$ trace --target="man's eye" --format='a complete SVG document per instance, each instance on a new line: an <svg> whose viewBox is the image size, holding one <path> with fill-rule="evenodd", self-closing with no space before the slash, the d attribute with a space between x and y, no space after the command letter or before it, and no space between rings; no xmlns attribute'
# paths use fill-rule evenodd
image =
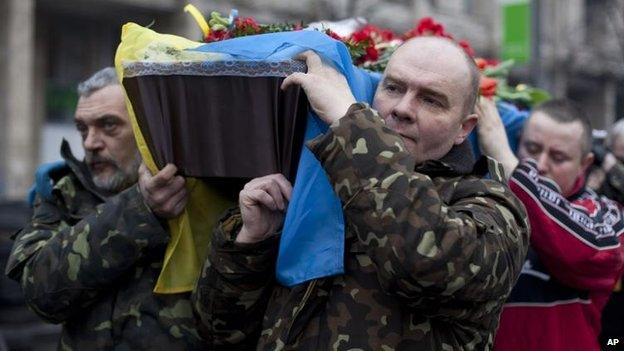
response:
<svg viewBox="0 0 624 351"><path fill-rule="evenodd" d="M565 162L567 159L567 158L560 156L555 156L550 159L554 160L552 161L558 164Z"/></svg>
<svg viewBox="0 0 624 351"><path fill-rule="evenodd" d="M112 131L116 128L117 124L113 122L106 122L102 125L105 130L109 132Z"/></svg>
<svg viewBox="0 0 624 351"><path fill-rule="evenodd" d="M442 103L438 100L432 97L428 96L424 96L422 99L424 103L436 107L443 107Z"/></svg>
<svg viewBox="0 0 624 351"><path fill-rule="evenodd" d="M526 150L529 154L534 155L538 153L539 152L539 148L537 146L530 144L526 144L525 147Z"/></svg>
<svg viewBox="0 0 624 351"><path fill-rule="evenodd" d="M387 84L386 83L385 88L388 92L397 92L398 90L398 86L397 86L393 84Z"/></svg>

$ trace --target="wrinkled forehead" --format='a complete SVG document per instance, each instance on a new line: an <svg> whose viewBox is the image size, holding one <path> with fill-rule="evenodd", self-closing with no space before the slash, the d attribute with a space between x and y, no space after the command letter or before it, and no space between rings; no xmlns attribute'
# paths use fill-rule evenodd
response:
<svg viewBox="0 0 624 351"><path fill-rule="evenodd" d="M95 91L88 96L84 96L80 97L76 107L75 118L85 122L99 118L108 115L116 116L126 121L129 121L125 100L124 92L120 85L110 85Z"/></svg>

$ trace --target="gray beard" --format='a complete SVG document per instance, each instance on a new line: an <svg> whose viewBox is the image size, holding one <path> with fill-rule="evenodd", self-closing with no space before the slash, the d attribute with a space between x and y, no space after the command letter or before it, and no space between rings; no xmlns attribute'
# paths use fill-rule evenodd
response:
<svg viewBox="0 0 624 351"><path fill-rule="evenodd" d="M93 176L92 179L95 186L100 190L107 193L114 194L118 193L126 189L138 181L138 169L142 161L141 154L137 150L135 157L125 170L116 165L117 169L113 175L109 177L103 178L97 176Z"/></svg>

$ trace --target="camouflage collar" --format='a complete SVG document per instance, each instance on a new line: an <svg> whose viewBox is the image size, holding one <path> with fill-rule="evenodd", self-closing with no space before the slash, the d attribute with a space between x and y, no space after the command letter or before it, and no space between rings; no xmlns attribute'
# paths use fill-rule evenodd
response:
<svg viewBox="0 0 624 351"><path fill-rule="evenodd" d="M447 154L438 160L429 160L415 167L415 171L432 176L452 176L472 174L475 164L475 159L470 142L466 139L462 144L453 146Z"/></svg>
<svg viewBox="0 0 624 351"><path fill-rule="evenodd" d="M82 185L90 192L101 199L104 202L106 198L106 195L96 188L92 180L91 174L87 167L86 163L75 158L71 150L71 148L67 140L63 139L61 146L60 154L75 175L79 180Z"/></svg>

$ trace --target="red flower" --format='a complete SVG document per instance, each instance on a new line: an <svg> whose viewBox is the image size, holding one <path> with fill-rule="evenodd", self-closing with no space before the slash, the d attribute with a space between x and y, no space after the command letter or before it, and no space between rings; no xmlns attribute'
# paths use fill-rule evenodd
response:
<svg viewBox="0 0 624 351"><path fill-rule="evenodd" d="M363 58L364 61L374 61L378 60L379 56L379 53L377 49L373 46L370 46L365 49L366 53L364 57Z"/></svg>
<svg viewBox="0 0 624 351"><path fill-rule="evenodd" d="M234 22L235 30L237 36L251 35L259 33L261 29L259 25L253 18L249 17L237 17Z"/></svg>
<svg viewBox="0 0 624 351"><path fill-rule="evenodd" d="M231 38L231 34L229 31L225 30L214 30L210 31L209 35L204 38L204 42L208 42L207 43L219 41Z"/></svg>
<svg viewBox="0 0 624 351"><path fill-rule="evenodd" d="M359 31L352 34L351 38L356 42L359 42L367 39L371 39L376 43L393 40L395 36L393 32L387 29L382 29L376 26L368 24Z"/></svg>
<svg viewBox="0 0 624 351"><path fill-rule="evenodd" d="M372 40L372 39L369 32L362 30L361 31L355 32L351 35L350 39L354 41L356 43L362 42L368 40Z"/></svg>
<svg viewBox="0 0 624 351"><path fill-rule="evenodd" d="M416 27L409 31L404 34L403 37L406 40L413 37L426 35L431 36L436 36L448 38L453 40L452 36L445 32L444 26L442 24L435 21L430 17L423 17L416 25Z"/></svg>
<svg viewBox="0 0 624 351"><path fill-rule="evenodd" d="M383 41L391 41L395 39L395 33L390 30L386 29L382 30L379 33Z"/></svg>
<svg viewBox="0 0 624 351"><path fill-rule="evenodd" d="M444 33L444 27L440 23L436 22L430 17L424 17L418 24L416 30L420 35L434 35L438 36Z"/></svg>
<svg viewBox="0 0 624 351"><path fill-rule="evenodd" d="M479 69L480 70L482 70L486 68L487 66L487 61L485 59L481 58L475 58L475 63Z"/></svg>
<svg viewBox="0 0 624 351"><path fill-rule="evenodd" d="M482 76L481 75L480 82L480 95L486 97L491 97L495 95L496 93L497 83L498 83L496 79L488 77Z"/></svg>

